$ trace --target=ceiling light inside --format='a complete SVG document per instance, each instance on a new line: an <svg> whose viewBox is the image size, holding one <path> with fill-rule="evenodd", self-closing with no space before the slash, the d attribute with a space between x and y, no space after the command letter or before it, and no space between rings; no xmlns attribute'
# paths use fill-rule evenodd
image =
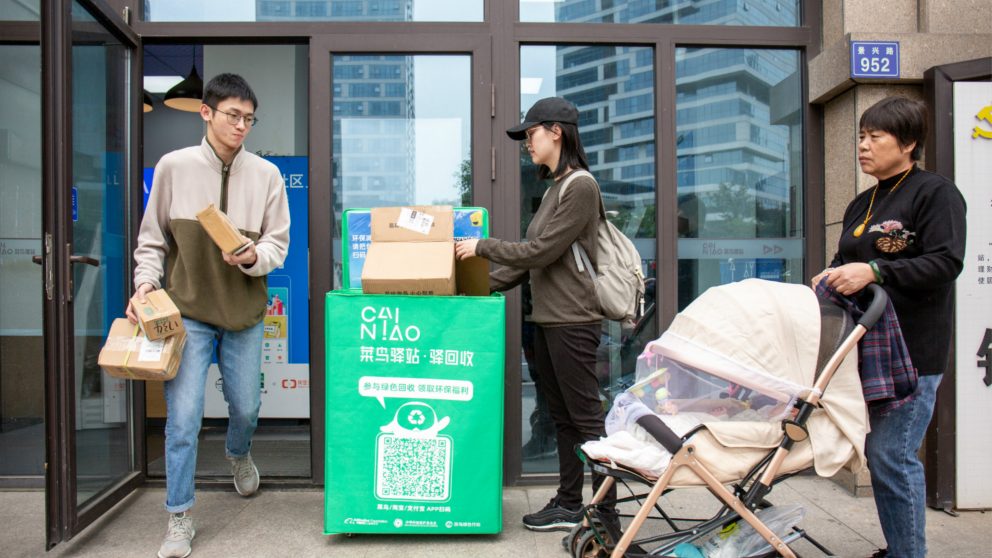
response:
<svg viewBox="0 0 992 558"><path fill-rule="evenodd" d="M184 79L182 76L175 75L177 76L144 76L143 80L144 88L147 91L153 93L164 93L166 92Z"/></svg>

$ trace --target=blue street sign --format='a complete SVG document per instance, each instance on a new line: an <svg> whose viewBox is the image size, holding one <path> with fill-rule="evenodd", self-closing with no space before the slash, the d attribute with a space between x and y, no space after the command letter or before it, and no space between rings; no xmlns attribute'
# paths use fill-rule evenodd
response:
<svg viewBox="0 0 992 558"><path fill-rule="evenodd" d="M78 219L78 190L74 185L71 189L71 201L72 221L77 223Z"/></svg>
<svg viewBox="0 0 992 558"><path fill-rule="evenodd" d="M855 78L898 78L900 74L899 61L899 42L864 42L852 41L850 54L851 66L850 77Z"/></svg>

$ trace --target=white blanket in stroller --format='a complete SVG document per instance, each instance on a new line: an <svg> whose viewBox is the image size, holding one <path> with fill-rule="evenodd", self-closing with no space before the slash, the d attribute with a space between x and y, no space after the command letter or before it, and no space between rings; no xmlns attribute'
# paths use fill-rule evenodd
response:
<svg viewBox="0 0 992 558"><path fill-rule="evenodd" d="M713 370L713 363L731 362L740 369L761 370L805 387L813 385L819 345L814 341L820 338L819 304L813 292L806 287L751 279L710 289L678 315L662 337L645 348L701 370ZM820 400L820 406L806 423L811 438L794 446L780 472L798 471L813 465L820 476L830 477L850 461L862 464L867 415L857 370L857 351L852 351L843 362ZM783 436L780 420L738 414L725 422L707 414L702 422L706 425L692 436L697 458L722 482L738 481L772 448L777 447ZM607 438L582 445L589 457L614 461L656 477L667 468L671 455L657 442L630 419L642 411L619 396L613 406L614 424L607 418ZM691 413L685 411L659 416L677 435L682 436L701 422ZM689 470L679 470L672 481L674 485L695 485L699 482Z"/></svg>
<svg viewBox="0 0 992 558"><path fill-rule="evenodd" d="M610 461L614 466L618 463L654 476L659 476L667 468L672 455L664 448L643 428L636 423L637 419L652 412L639 399L628 392L624 392L615 399L613 407L606 420L606 430L609 435L598 440L585 443L582 447L586 454L595 459ZM677 436L682 437L701 424L701 420L693 413L683 413L676 415L657 415Z"/></svg>

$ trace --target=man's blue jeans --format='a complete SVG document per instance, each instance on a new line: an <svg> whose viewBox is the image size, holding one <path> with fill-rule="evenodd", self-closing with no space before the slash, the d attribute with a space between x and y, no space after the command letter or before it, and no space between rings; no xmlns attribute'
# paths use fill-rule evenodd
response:
<svg viewBox="0 0 992 558"><path fill-rule="evenodd" d="M926 554L925 517L926 503L924 467L917 457L933 412L936 394L942 375L919 376L919 384L912 400L887 413L869 413L871 430L866 439L866 451L874 496L880 523L887 543L889 558L923 558Z"/></svg>
<svg viewBox="0 0 992 558"><path fill-rule="evenodd" d="M230 331L185 317L183 321L187 336L181 363L176 378L165 383L165 396L167 408L167 419L165 431L165 447L167 494L166 509L171 513L184 512L195 503L194 488L198 440L203 415L205 385L216 342L217 357L222 379L223 394L228 405L229 421L225 448L227 457L241 457L249 452L260 409L261 353L263 330L263 322L241 331Z"/></svg>

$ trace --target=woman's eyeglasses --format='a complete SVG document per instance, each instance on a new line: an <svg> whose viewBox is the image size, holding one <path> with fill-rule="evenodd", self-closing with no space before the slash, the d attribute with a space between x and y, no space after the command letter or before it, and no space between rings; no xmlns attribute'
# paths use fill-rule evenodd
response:
<svg viewBox="0 0 992 558"><path fill-rule="evenodd" d="M237 126L239 122L243 120L246 127L250 128L259 124L258 118L252 115L243 115L222 111L215 107L207 105L216 112L226 115L228 123L233 126Z"/></svg>

